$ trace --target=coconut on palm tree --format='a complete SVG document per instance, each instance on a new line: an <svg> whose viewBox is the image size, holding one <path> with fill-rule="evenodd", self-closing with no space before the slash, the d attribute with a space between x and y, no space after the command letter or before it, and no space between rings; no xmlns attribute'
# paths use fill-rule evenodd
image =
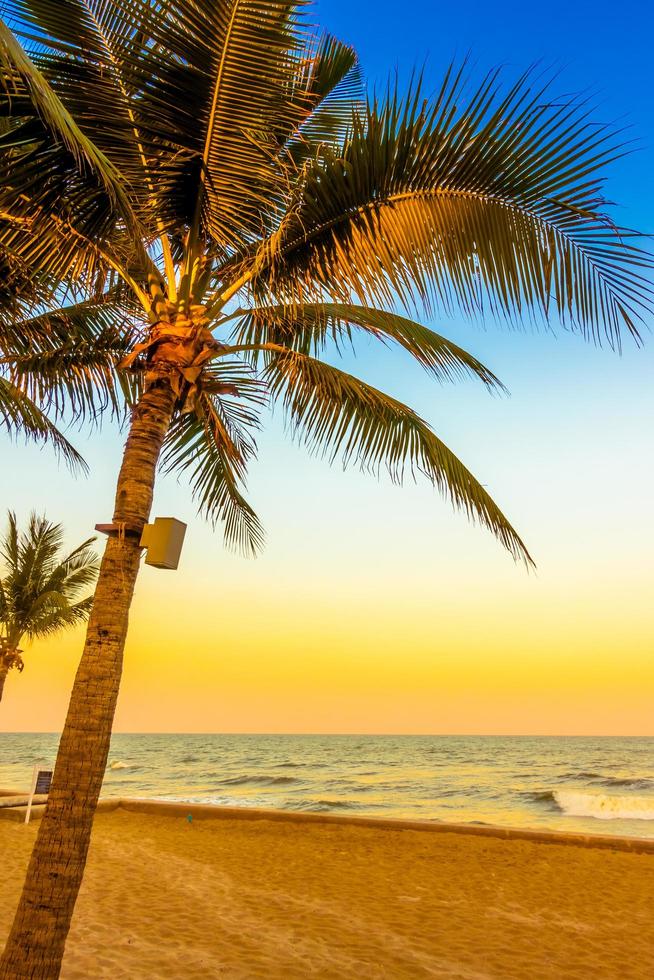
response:
<svg viewBox="0 0 654 980"><path fill-rule="evenodd" d="M419 83L366 100L354 50L329 36L316 37L303 18L304 3L276 0L6 0L30 58L6 27L0 28L0 51L5 81L0 110L7 123L0 141L0 244L41 276L90 303L119 295L125 332L138 337L120 363L133 408L117 485L113 520L56 765L52 789L0 970L0 978L57 977L83 871L110 740L133 590L139 568L141 532L149 516L157 467L186 472L203 512L223 524L227 542L253 554L262 546L262 528L243 491L263 406L278 402L287 414L292 432L312 449L374 471L386 467L397 481L407 472L422 474L467 515L489 528L516 559L531 561L523 542L486 490L413 409L320 358L363 335L403 349L440 382L471 374L491 389L500 383L475 357L415 320L418 308L515 319L556 317L587 337L619 345L624 333L638 337L638 320L651 297L643 274L648 261L631 235L609 221L601 193L602 168L619 150L612 134L592 123L583 104L553 99L546 82L530 72L505 89L497 71L473 87L460 71L450 70L434 98L425 99Z"/></svg>
<svg viewBox="0 0 654 980"><path fill-rule="evenodd" d="M53 523L35 514L31 514L26 530L19 532L15 514L9 511L7 528L0 541L0 659L0 702L8 672L12 669L23 670L24 665L20 645L23 639L36 640L58 633L87 619L93 602L92 594L84 595L95 581L99 567L97 555L91 547L94 538L87 540L69 553L62 553L64 535L62 525Z"/></svg>

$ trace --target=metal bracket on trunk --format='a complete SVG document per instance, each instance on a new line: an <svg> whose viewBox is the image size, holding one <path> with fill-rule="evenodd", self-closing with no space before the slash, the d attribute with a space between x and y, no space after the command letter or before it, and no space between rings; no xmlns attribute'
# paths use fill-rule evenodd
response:
<svg viewBox="0 0 654 980"><path fill-rule="evenodd" d="M132 525L121 522L118 523L96 524L94 529L109 536L126 536L140 538L143 530L143 526Z"/></svg>
<svg viewBox="0 0 654 980"><path fill-rule="evenodd" d="M178 566L187 525L179 520L172 518L163 518L157 517L153 524L147 524L140 526L119 522L108 524L96 524L94 529L109 536L138 538L140 547L146 549L147 553L145 560L146 564L159 568L176 570Z"/></svg>

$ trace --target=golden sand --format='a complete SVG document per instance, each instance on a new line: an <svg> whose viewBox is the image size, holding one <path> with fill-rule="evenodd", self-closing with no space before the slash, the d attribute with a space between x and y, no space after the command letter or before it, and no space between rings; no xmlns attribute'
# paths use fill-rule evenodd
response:
<svg viewBox="0 0 654 980"><path fill-rule="evenodd" d="M63 980L189 978L358 978L449 978L459 980L603 980L650 980L654 975L654 854L454 833L433 833L337 823L234 819L204 820L117 810L97 815L86 874L70 935L62 974ZM3 819L0 824L0 944L6 936L37 827Z"/></svg>

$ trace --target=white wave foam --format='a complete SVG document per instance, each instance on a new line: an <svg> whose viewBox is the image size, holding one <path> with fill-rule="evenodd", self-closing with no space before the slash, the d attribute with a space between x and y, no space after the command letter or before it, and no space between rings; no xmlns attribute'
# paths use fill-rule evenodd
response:
<svg viewBox="0 0 654 980"><path fill-rule="evenodd" d="M263 797L242 797L220 796L191 796L169 795L158 795L153 797L139 797L142 799L153 799L158 801L221 806L227 806L244 808L249 807L269 807L272 805L270 799Z"/></svg>
<svg viewBox="0 0 654 980"><path fill-rule="evenodd" d="M111 762L109 767L112 771L133 768L130 764L123 762L119 760L115 760Z"/></svg>
<svg viewBox="0 0 654 980"><path fill-rule="evenodd" d="M553 796L555 801L563 812L569 816L588 817L607 820L616 819L629 819L654 820L654 796L613 795L591 792L585 793L572 790L555 790Z"/></svg>

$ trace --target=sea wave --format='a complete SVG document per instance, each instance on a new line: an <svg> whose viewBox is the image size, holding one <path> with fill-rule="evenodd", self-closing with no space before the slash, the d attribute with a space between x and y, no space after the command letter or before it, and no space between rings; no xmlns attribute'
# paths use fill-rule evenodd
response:
<svg viewBox="0 0 654 980"><path fill-rule="evenodd" d="M650 790L654 790L654 780L650 778L640 777L607 777L598 782L599 784L608 787L639 789Z"/></svg>
<svg viewBox="0 0 654 980"><path fill-rule="evenodd" d="M375 785L371 785L350 780L344 779L327 780L323 786L330 792L334 791L337 792L339 791L358 794L363 793L377 792L379 788Z"/></svg>
<svg viewBox="0 0 654 980"><path fill-rule="evenodd" d="M211 795L207 796L197 795L158 795L153 797L137 797L148 802L151 798L157 801L192 804L218 806L251 808L270 806L264 799L252 798L243 798Z"/></svg>
<svg viewBox="0 0 654 980"><path fill-rule="evenodd" d="M526 791L519 794L525 799L536 802L547 802L552 804L556 803L554 791L550 790L545 790L541 791Z"/></svg>
<svg viewBox="0 0 654 980"><path fill-rule="evenodd" d="M612 776L602 773L591 771L583 771L579 772L569 772L559 777L561 781L577 780L608 787L641 789L650 790L654 790L654 779L646 776Z"/></svg>
<svg viewBox="0 0 654 980"><path fill-rule="evenodd" d="M304 762L292 761L285 761L275 764L273 768L309 768L313 769L326 768L328 764L324 762L316 761Z"/></svg>
<svg viewBox="0 0 654 980"><path fill-rule="evenodd" d="M264 797L246 798L223 796L162 795L153 798L166 802L171 802L206 805L257 808L255 807L267 808L271 807L271 801ZM295 801L275 801L274 806L279 809L295 811L322 812L327 812L343 810L360 810L360 805L353 801L334 799L304 799ZM376 809L377 805L373 804L365 809Z"/></svg>
<svg viewBox="0 0 654 980"><path fill-rule="evenodd" d="M114 760L110 763L108 768L112 771L127 770L132 770L141 768L138 765L124 762L120 760Z"/></svg>
<svg viewBox="0 0 654 980"><path fill-rule="evenodd" d="M295 803L286 805L282 808L288 809L312 812L329 812L337 810L355 810L360 809L360 804L353 801L338 799L320 799L316 800L300 800ZM373 808L374 804L366 806L366 809Z"/></svg>
<svg viewBox="0 0 654 980"><path fill-rule="evenodd" d="M612 795L595 792L584 793L576 790L555 790L552 795L555 802L567 816L588 817L607 820L624 819L654 820L654 796Z"/></svg>
<svg viewBox="0 0 654 980"><path fill-rule="evenodd" d="M294 784L301 781L297 777L287 776L277 776L257 775L253 774L229 777L219 780L220 785L233 786L247 785L268 786L274 786Z"/></svg>

